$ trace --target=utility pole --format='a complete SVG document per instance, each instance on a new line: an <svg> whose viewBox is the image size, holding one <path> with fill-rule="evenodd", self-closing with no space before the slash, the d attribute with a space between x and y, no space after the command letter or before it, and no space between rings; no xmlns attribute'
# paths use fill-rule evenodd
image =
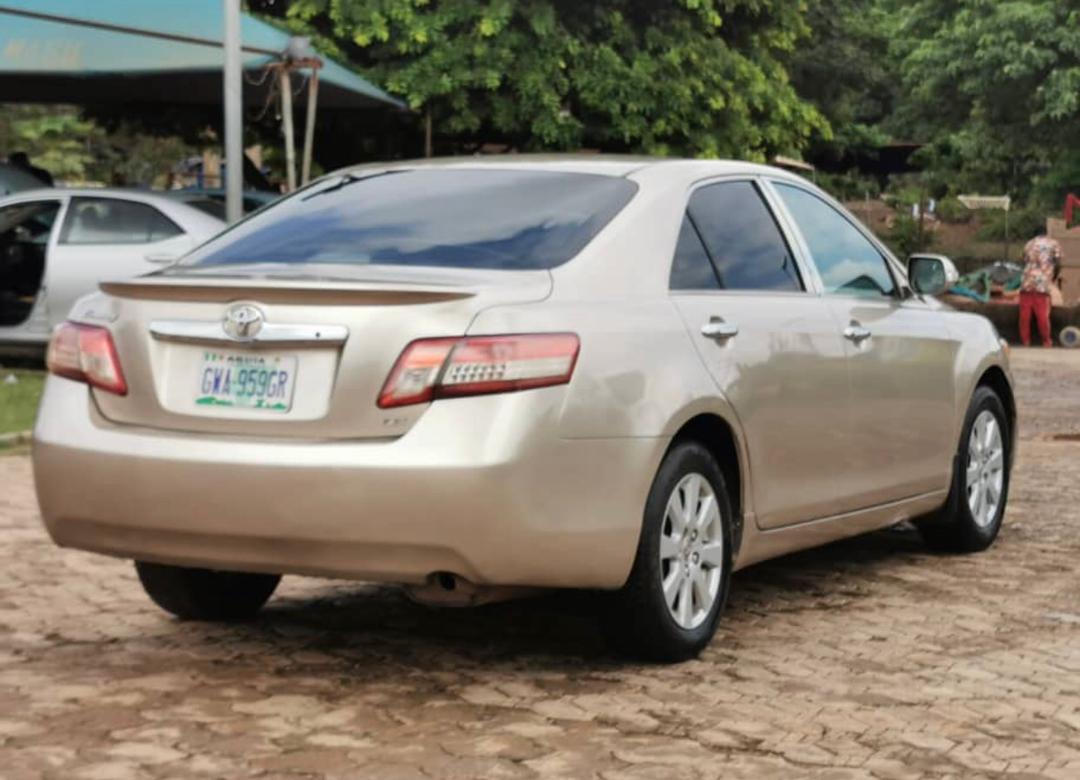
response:
<svg viewBox="0 0 1080 780"><path fill-rule="evenodd" d="M243 144L240 15L240 0L222 0L224 15L224 124L226 172L225 180L227 221L231 223L239 220L242 216L242 201L244 157Z"/></svg>

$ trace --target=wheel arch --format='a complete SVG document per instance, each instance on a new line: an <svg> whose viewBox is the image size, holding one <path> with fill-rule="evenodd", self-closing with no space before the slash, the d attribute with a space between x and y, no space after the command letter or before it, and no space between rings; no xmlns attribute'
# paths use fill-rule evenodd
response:
<svg viewBox="0 0 1080 780"><path fill-rule="evenodd" d="M733 558L737 558L743 537L749 482L745 474L745 458L743 454L742 442L734 426L722 415L709 411L695 414L681 424L675 433L668 448L669 450L677 444L686 441L694 441L705 447L716 460L724 477L733 513Z"/></svg>
<svg viewBox="0 0 1080 780"><path fill-rule="evenodd" d="M972 391L980 387L986 387L994 391L996 395L1000 398L1008 416L1009 454L1010 464L1012 459L1015 448L1017 421L1017 411L1015 399L1011 383L1005 371L999 365L991 365L982 372Z"/></svg>

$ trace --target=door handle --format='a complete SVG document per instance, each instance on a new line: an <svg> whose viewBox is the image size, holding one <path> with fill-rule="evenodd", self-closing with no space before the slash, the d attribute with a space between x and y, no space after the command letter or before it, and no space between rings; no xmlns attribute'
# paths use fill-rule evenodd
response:
<svg viewBox="0 0 1080 780"><path fill-rule="evenodd" d="M180 258L180 254L164 252L151 253L144 255L144 258L147 262L162 265L168 265L174 263Z"/></svg>
<svg viewBox="0 0 1080 780"><path fill-rule="evenodd" d="M705 337L719 341L724 341L737 335L739 331L738 326L733 323L727 322L718 317L714 317L702 327L701 332Z"/></svg>
<svg viewBox="0 0 1080 780"><path fill-rule="evenodd" d="M870 338L872 334L870 330L853 321L849 326L844 329L843 336L857 345Z"/></svg>

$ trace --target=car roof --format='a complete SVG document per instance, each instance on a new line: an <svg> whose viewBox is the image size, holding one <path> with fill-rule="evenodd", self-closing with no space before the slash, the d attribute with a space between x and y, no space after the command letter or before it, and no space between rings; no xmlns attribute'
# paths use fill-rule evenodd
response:
<svg viewBox="0 0 1080 780"><path fill-rule="evenodd" d="M184 223L182 227L189 231L195 229L206 231L220 230L225 223L218 219L181 200L167 197L158 192L131 188L70 187L44 187L11 194L0 198L0 206L36 200L77 196L129 200L152 205L171 218Z"/></svg>
<svg viewBox="0 0 1080 780"><path fill-rule="evenodd" d="M160 191L131 188L75 187L43 187L32 190L26 190L0 198L0 203L8 201L42 198L71 197L89 197L122 199L154 204L167 208L174 207L191 208L180 199L173 198Z"/></svg>
<svg viewBox="0 0 1080 780"><path fill-rule="evenodd" d="M16 198L21 199L43 197L68 197L72 196L101 197L135 200L151 203L176 203L157 191L132 188L84 187L41 187L36 189L21 191L6 197L12 199Z"/></svg>
<svg viewBox="0 0 1080 780"><path fill-rule="evenodd" d="M207 198L213 198L224 199L227 194L225 188L183 188L179 189L157 191L166 197L185 202ZM242 198L257 201L261 203L268 203L283 197L283 193L273 191L250 189L243 189L241 193Z"/></svg>
<svg viewBox="0 0 1080 780"><path fill-rule="evenodd" d="M134 187L42 187L36 190L27 190L23 192L17 192L23 196L49 196L62 198L66 197L79 196L90 198L119 198L123 200L134 200L150 202L158 202L164 200L162 193L155 190L141 189Z"/></svg>
<svg viewBox="0 0 1080 780"><path fill-rule="evenodd" d="M421 168L531 170L606 175L620 177L627 177L645 174L652 176L668 174L678 178L701 178L730 175L764 175L793 180L804 180L799 176L777 167L737 160L679 158L597 154L508 154L500 155L450 157L371 163L348 167L335 171L328 175L339 175L355 172L386 170L405 170Z"/></svg>

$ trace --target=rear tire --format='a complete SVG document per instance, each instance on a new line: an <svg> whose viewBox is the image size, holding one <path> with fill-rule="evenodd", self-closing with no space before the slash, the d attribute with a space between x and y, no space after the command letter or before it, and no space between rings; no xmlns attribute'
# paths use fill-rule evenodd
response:
<svg viewBox="0 0 1080 780"><path fill-rule="evenodd" d="M136 570L144 590L159 607L182 619L206 621L237 621L252 618L269 599L281 579L280 575L234 572L184 567L135 561Z"/></svg>
<svg viewBox="0 0 1080 780"><path fill-rule="evenodd" d="M652 661L675 662L695 658L713 637L729 590L731 574L732 509L723 475L713 456L698 442L688 441L675 444L661 463L647 499L637 553L628 582L614 596L614 608L606 616L609 635L617 652Z"/></svg>
<svg viewBox="0 0 1080 780"><path fill-rule="evenodd" d="M983 551L992 545L999 533L1007 502L1010 477L1011 430L1003 403L994 391L982 385L976 389L965 419L948 499L944 507L935 514L917 521L916 525L928 547L944 552L967 553Z"/></svg>

